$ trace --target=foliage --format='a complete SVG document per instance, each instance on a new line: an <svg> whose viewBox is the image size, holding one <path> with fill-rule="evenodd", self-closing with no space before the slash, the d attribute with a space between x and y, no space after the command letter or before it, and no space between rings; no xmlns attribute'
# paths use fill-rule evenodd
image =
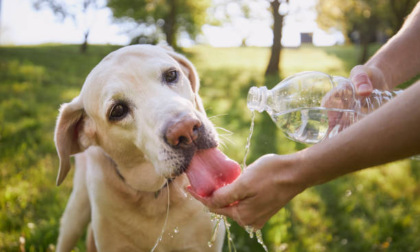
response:
<svg viewBox="0 0 420 252"><path fill-rule="evenodd" d="M158 32L163 32L169 45L176 47L177 36L180 36L181 32L187 32L191 37L195 37L199 32L206 19L206 11L210 4L209 0L132 0L108 0L108 6L112 9L114 17L118 19L130 19L147 27L151 27ZM152 34L145 34L145 31L141 31L142 35L154 35Z"/></svg>
<svg viewBox="0 0 420 252"><path fill-rule="evenodd" d="M320 0L317 6L318 15L317 20L318 23L322 28L327 29L334 27L340 29L345 34L350 35L352 32L357 31L362 32L361 30L367 24L372 21L376 22L375 26L376 30L384 33L388 36L394 35L401 27L402 23L407 15L411 12L418 0L406 0L402 1L394 0L354 0L350 1L342 0Z"/></svg>
<svg viewBox="0 0 420 252"><path fill-rule="evenodd" d="M406 0L402 1L396 0L354 0L350 1L346 0L319 0L317 7L318 14L317 19L318 25L327 30L334 27L342 31L350 39L354 42L360 43L364 48L358 62L363 63L367 60L367 48L369 44L376 41L380 41L395 34L400 29L404 19L411 11L418 1L416 0ZM378 34L383 37L378 37Z"/></svg>
<svg viewBox="0 0 420 252"><path fill-rule="evenodd" d="M72 179L67 180L58 189L55 184L58 162L53 141L53 131L59 104L70 100L77 95L88 72L108 53L117 47L93 46L86 55L77 54L78 46L42 46L38 47L0 47L0 251L19 251L20 244L28 251L52 251L58 234L59 220L71 190ZM263 230L265 242L272 251L420 251L420 245L420 166L419 162L405 160L346 176L332 182L306 190L272 218ZM265 64L270 52L268 48L223 48L193 47L186 50L187 56L194 62L201 76L201 93L209 116L217 127L223 141L222 149L229 157L242 162L245 143L248 136L251 116L246 107L246 95L251 85L275 85L279 79L263 79ZM346 76L356 61L354 46L324 48L302 47L298 49L284 49L282 66L284 77L305 70L316 70ZM290 153L305 147L286 139L265 114L257 114L248 164L267 152ZM262 251L262 247L241 228L232 223L233 238L238 252ZM81 239L75 251L84 251L84 239Z"/></svg>

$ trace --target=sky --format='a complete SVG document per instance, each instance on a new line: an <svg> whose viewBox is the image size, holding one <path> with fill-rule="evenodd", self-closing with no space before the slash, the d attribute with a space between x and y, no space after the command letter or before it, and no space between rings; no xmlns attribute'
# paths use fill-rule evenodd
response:
<svg viewBox="0 0 420 252"><path fill-rule="evenodd" d="M85 28L90 26L89 43L94 44L112 44L125 45L130 42L130 38L127 34L128 25L118 25L113 21L111 12L108 8L104 8L90 12L86 15L79 14L75 20L68 18L61 22L49 9L34 10L31 0L2 0L0 27L0 44L27 45L49 43L71 43L75 44L82 43ZM254 11L254 18L250 20L240 17L237 5L233 4L227 4L227 10L232 16L239 15L230 22L220 27L208 25L202 26L202 34L199 38L199 42L218 47L240 46L244 37L248 46L270 46L272 42L271 17L266 10L268 6L268 2L261 4L252 7ZM315 21L317 15L313 8L317 0L292 0L290 6L279 11L287 11L294 14L287 16L283 30L283 45L292 47L300 45L300 32L312 32L314 45L326 46L345 41L340 32L328 34L318 28ZM181 39L181 45L186 46L193 44L187 39ZM304 10L297 13L296 9ZM227 1L225 0L213 0L217 1Z"/></svg>

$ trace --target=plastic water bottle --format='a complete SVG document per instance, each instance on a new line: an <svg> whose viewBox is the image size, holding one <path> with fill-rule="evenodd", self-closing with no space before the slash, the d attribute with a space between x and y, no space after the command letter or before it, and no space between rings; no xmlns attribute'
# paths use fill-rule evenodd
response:
<svg viewBox="0 0 420 252"><path fill-rule="evenodd" d="M247 101L248 108L252 111L256 110L260 112L266 111L275 123L285 134L289 138L295 141L309 144L313 144L334 136L352 124L356 122L391 99L402 91L384 91L374 90L370 96L366 97L361 97L356 94L354 86L349 79L338 76L333 76L320 72L303 72L290 76L282 81L269 91L266 87L252 87L249 91Z"/></svg>

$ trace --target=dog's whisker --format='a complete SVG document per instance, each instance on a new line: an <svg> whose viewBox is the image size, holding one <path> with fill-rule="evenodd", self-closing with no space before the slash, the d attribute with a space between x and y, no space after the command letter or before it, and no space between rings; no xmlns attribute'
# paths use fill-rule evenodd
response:
<svg viewBox="0 0 420 252"><path fill-rule="evenodd" d="M224 143L227 142L231 144L235 144L234 143L230 137L233 135L231 134L219 134L220 143L222 144L226 144Z"/></svg>
<svg viewBox="0 0 420 252"><path fill-rule="evenodd" d="M210 120L218 117L226 116L229 114L217 114L219 115L214 115L210 117L207 118L210 119Z"/></svg>
<svg viewBox="0 0 420 252"><path fill-rule="evenodd" d="M224 128L220 127L215 127L215 128L218 132L219 130L226 133L223 134L227 135L225 134L231 135L235 134L234 133Z"/></svg>

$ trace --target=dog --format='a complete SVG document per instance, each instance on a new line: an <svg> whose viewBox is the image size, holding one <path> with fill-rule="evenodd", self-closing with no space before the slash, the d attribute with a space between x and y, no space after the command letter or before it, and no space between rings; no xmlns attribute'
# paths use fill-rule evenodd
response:
<svg viewBox="0 0 420 252"><path fill-rule="evenodd" d="M135 45L121 48L109 54L88 75L79 95L70 102L61 106L55 130L55 142L60 162L57 185L62 183L71 168L70 156L75 156L75 172L72 192L61 220L57 251L71 251L88 225L87 251L222 251L225 229L221 222L213 246L208 245L216 224L202 204L189 196L185 190L188 185L204 186L206 191L213 182L208 178L200 178L201 168L210 164L206 161L209 156L218 156L210 159L217 168L225 166L218 150L218 137L214 127L207 117L199 93L199 79L196 69L188 59L168 48L149 45ZM219 173L224 172L212 167Z"/></svg>

